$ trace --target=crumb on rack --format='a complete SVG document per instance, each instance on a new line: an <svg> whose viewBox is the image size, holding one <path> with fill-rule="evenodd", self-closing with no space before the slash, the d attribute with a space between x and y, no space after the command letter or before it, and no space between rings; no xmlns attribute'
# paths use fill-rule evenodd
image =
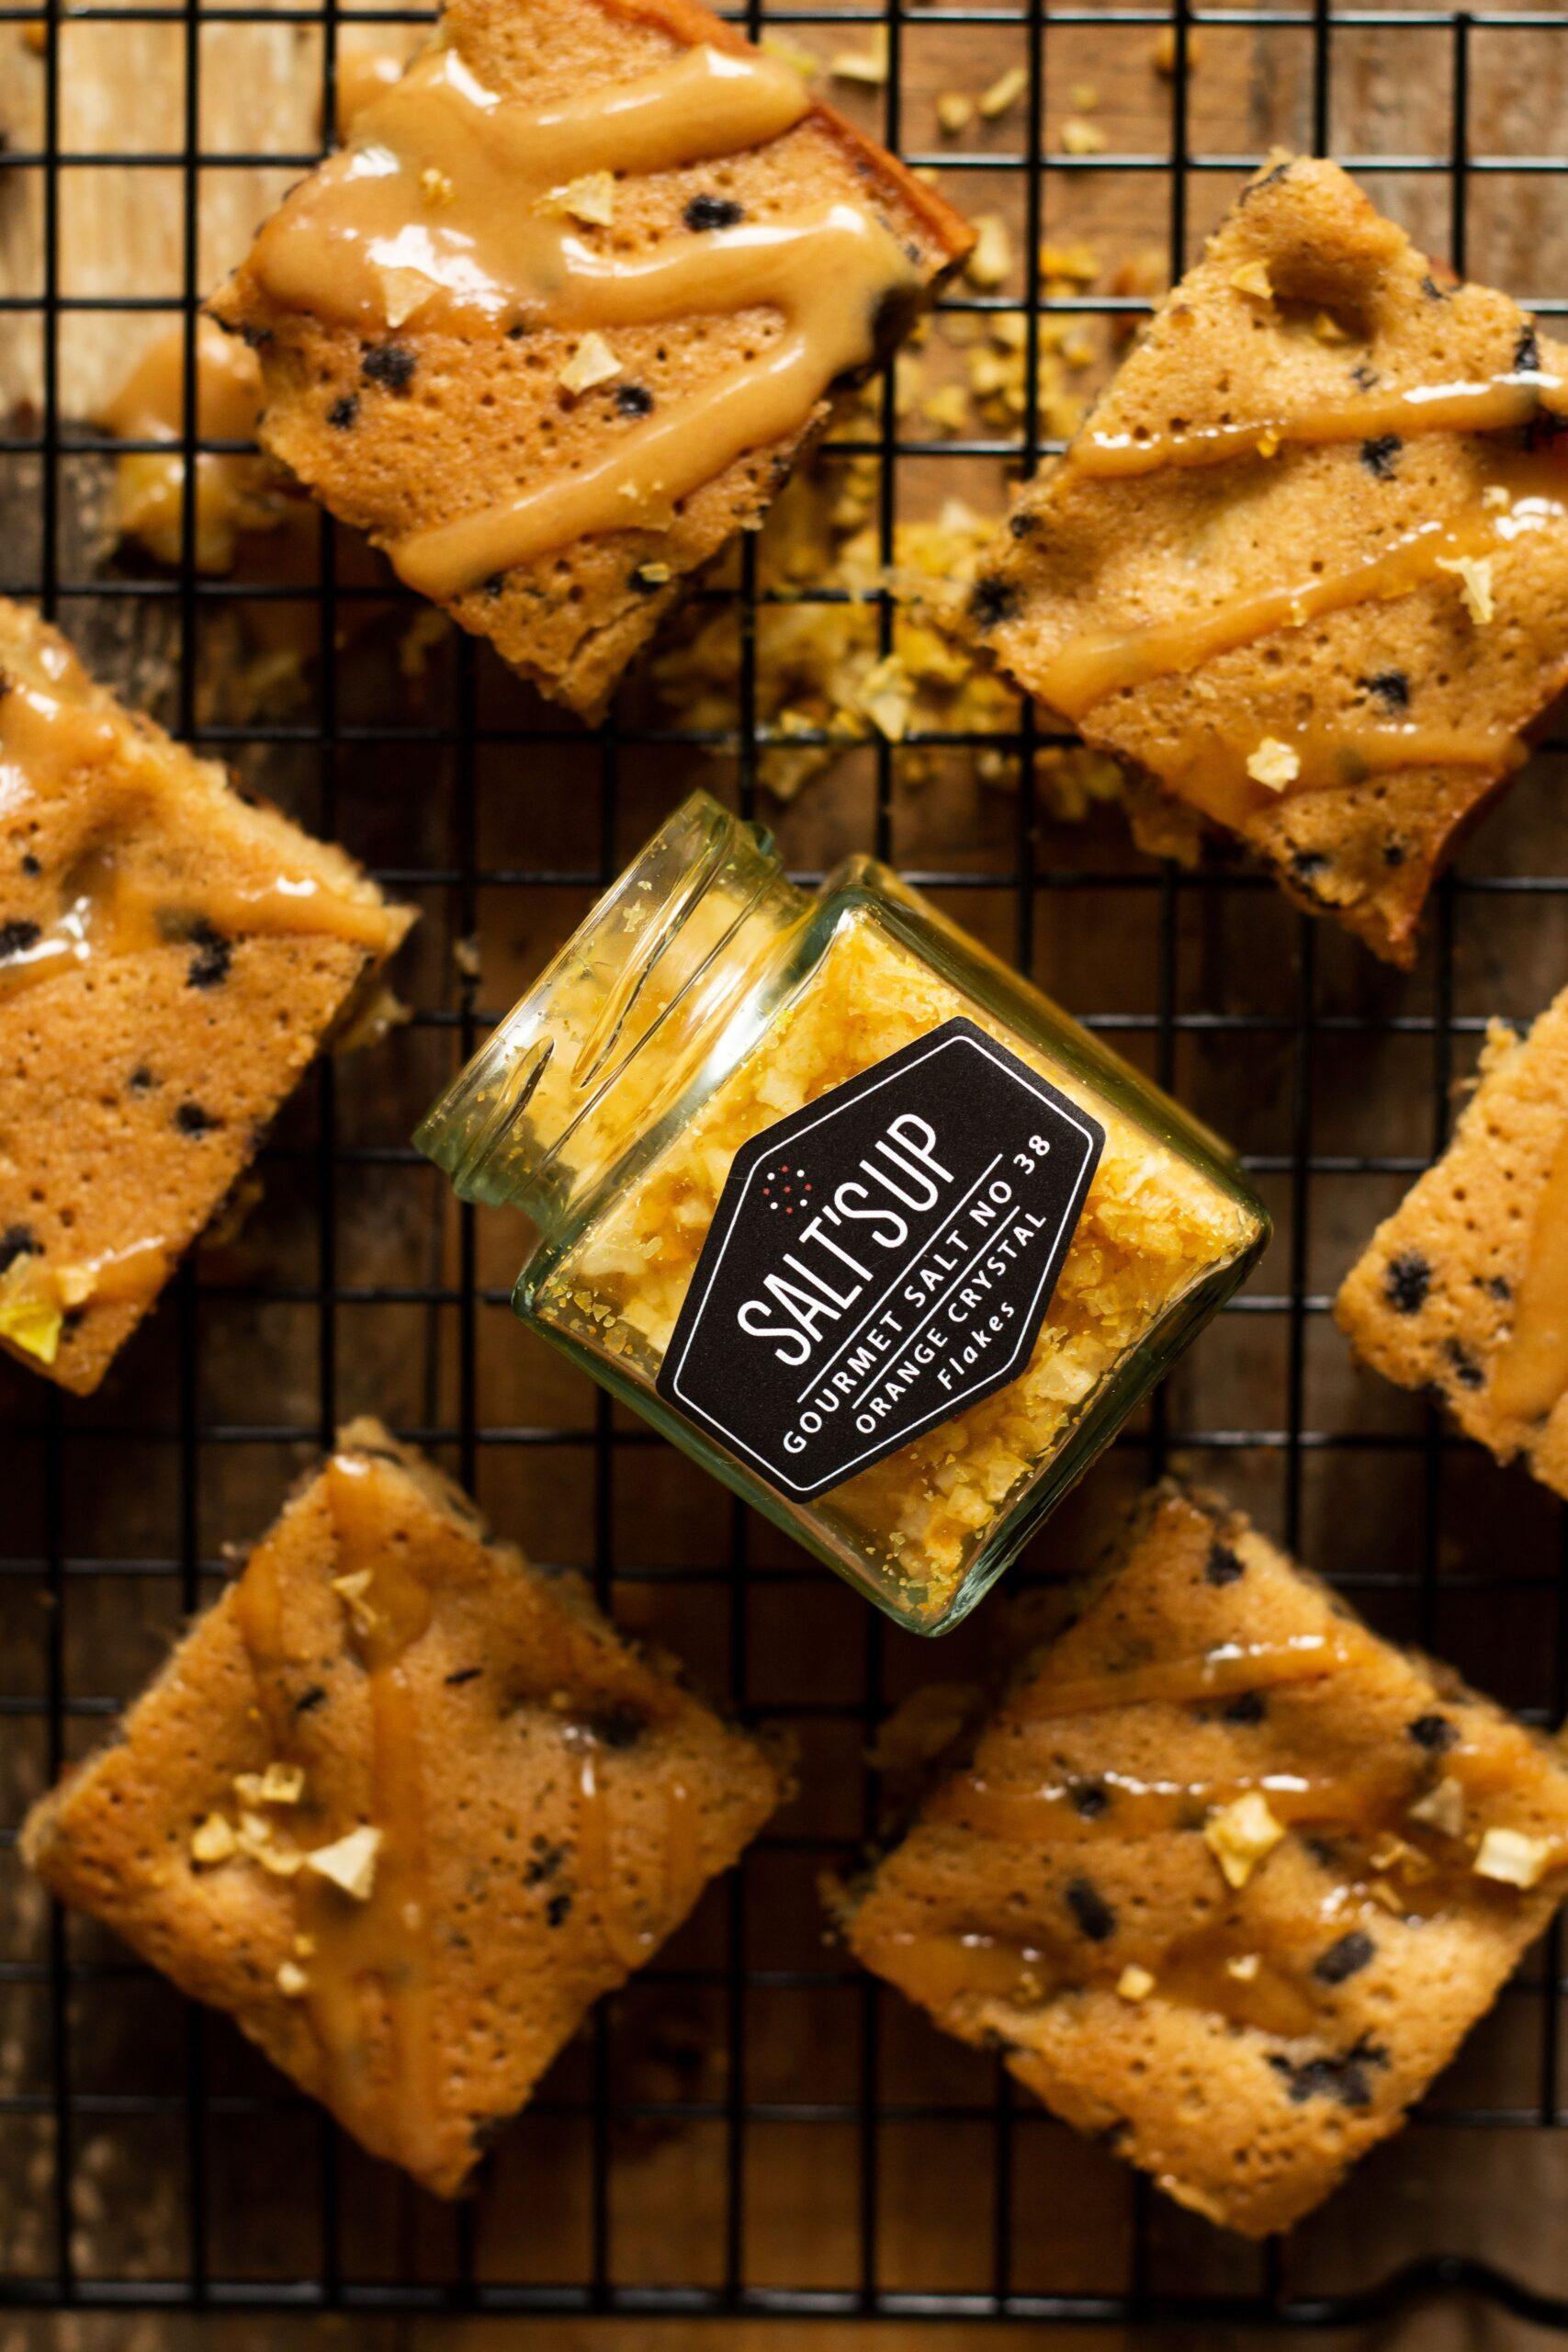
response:
<svg viewBox="0 0 1568 2352"><path fill-rule="evenodd" d="M829 71L832 77L873 86L882 86L887 82L889 71L889 45L886 28L878 28L868 51L838 51L829 59Z"/></svg>
<svg viewBox="0 0 1568 2352"><path fill-rule="evenodd" d="M976 101L976 109L981 118L988 121L998 119L1012 108L1022 96L1028 85L1028 76L1024 67L1016 65L1006 70L993 81Z"/></svg>

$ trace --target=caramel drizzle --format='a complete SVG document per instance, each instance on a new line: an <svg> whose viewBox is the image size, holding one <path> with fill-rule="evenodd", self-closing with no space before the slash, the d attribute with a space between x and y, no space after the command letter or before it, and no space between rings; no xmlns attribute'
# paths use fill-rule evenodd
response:
<svg viewBox="0 0 1568 2352"><path fill-rule="evenodd" d="M1312 2034L1320 2015L1305 1971L1273 1953L1247 1948L1222 1928L1196 1932L1157 1951L1135 1951L1131 1941L1118 1941L1113 1961L1087 1959L1082 1950L1042 1934L1014 1940L987 1933L895 1930L856 1939L856 1951L863 1963L939 2017L959 2005L1032 2010L1042 2008L1059 1994L1090 1985L1108 1991L1128 1964L1143 1965L1157 1975L1157 1997L1290 2041ZM1227 1960L1245 1954L1258 1963L1250 1977L1237 1978L1225 1967Z"/></svg>
<svg viewBox="0 0 1568 2352"><path fill-rule="evenodd" d="M39 793L61 789L77 772L107 764L119 750L119 731L114 720L92 705L90 681L61 641L43 640L44 679L10 677L0 699L0 820L13 813Z"/></svg>
<svg viewBox="0 0 1568 2352"><path fill-rule="evenodd" d="M1272 1643L1224 1643L1197 1657L1152 1660L1090 1676L1043 1675L1018 1689L1009 1712L1017 1720L1042 1721L1154 1702L1185 1704L1330 1676L1351 1663L1359 1653L1348 1629L1332 1636L1312 1633Z"/></svg>
<svg viewBox="0 0 1568 2352"><path fill-rule="evenodd" d="M1055 1844L1149 1837L1192 1824L1195 1819L1253 1791L1263 1795L1274 1817L1290 1826L1309 1823L1371 1827L1389 1826L1411 1793L1409 1776L1314 1779L1284 1771L1204 1781L1141 1781L1112 1770L1096 1776L1093 1783L1049 1782L1035 1788L1003 1788L975 1773L959 1775L935 1793L925 1816L1004 1841ZM1084 1815L1076 1809L1087 1784L1101 1792L1108 1801L1103 1811Z"/></svg>
<svg viewBox="0 0 1568 2352"><path fill-rule="evenodd" d="M1393 434L1403 439L1436 432L1478 433L1503 431L1528 424L1564 388L1562 379L1538 369L1518 369L1488 379L1370 393L1356 400L1320 401L1286 415L1156 433L1114 433L1091 427L1079 434L1067 449L1066 462L1077 473L1095 478L1123 478L1168 468L1188 469L1210 466L1248 454L1271 455L1273 445L1337 445Z"/></svg>
<svg viewBox="0 0 1568 2352"><path fill-rule="evenodd" d="M619 1900L614 1865L615 1824L607 1788L600 1774L597 1745L585 1728L574 1727L569 1736L579 1754L575 1800L577 1872L581 1894L592 1897L606 1951L618 1968L629 1973L643 1965L662 1939L660 1928L633 1918ZM702 1870L698 1836L699 1810L689 1786L675 1775L665 1781L661 1881L666 1920L673 1920L687 1905Z"/></svg>
<svg viewBox="0 0 1568 2352"><path fill-rule="evenodd" d="M331 891L315 877L277 876L254 885L203 883L194 890L184 883L156 889L116 865L110 856L88 862L86 884L31 945L0 960L0 1000L101 957L113 958L172 944L188 946L195 927L205 923L227 936L333 936L378 956L389 944L388 910Z"/></svg>
<svg viewBox="0 0 1568 2352"><path fill-rule="evenodd" d="M1280 630L1302 628L1321 616L1365 604L1397 600L1436 581L1448 581L1443 565L1497 553L1526 534L1562 521L1568 511L1560 497L1530 492L1513 496L1506 509L1480 504L1455 522L1426 521L1375 555L1337 572L1313 573L1290 585L1224 598L1206 610L1179 620L1152 622L1123 632L1076 635L1042 664L1032 683L1043 700L1075 721L1109 696L1163 675L1190 673L1225 653Z"/></svg>
<svg viewBox="0 0 1568 2352"><path fill-rule="evenodd" d="M356 898L315 876L279 872L254 881L180 878L154 887L124 868L107 845L89 854L66 884L67 901L32 943L0 960L0 999L92 961L187 942L195 926L207 925L227 935L333 936L380 958L397 943L396 912L372 897ZM127 800L157 804L159 785L141 746L98 696L85 671L61 641L44 639L39 648L41 679L16 678L0 699L0 818L62 792L84 773L123 762L135 772L127 780Z"/></svg>
<svg viewBox="0 0 1568 2352"><path fill-rule="evenodd" d="M1246 761L1257 750L1257 737L1244 743L1216 731L1183 747L1180 761L1171 760L1160 770L1166 781L1186 799L1219 822L1237 828L1268 806L1319 792L1353 786L1371 776L1431 767L1507 774L1528 755L1522 741L1506 729L1362 723L1280 731L1275 737L1295 753L1299 771L1280 791L1262 785L1248 774Z"/></svg>
<svg viewBox="0 0 1568 2352"><path fill-rule="evenodd" d="M372 1578L352 1638L365 1666L369 1713L369 1812L381 1835L371 1893L364 1903L305 1871L290 1879L297 1928L311 1940L301 2002L320 2059L320 2094L368 2149L420 2172L439 2155L442 2057L430 1952L430 1890L419 1711L406 1663L430 1621L429 1587L387 1540L370 1481L374 1466L351 1453L334 1453L324 1471L339 1577L368 1568ZM285 1702L285 1668L299 1662L289 1637L280 1558L263 1547L235 1586L235 1611L252 1667L254 1690L276 1757L288 1756L295 1731ZM378 2020L385 2025L391 2067L374 2064ZM355 1827L346 1819L333 1835Z"/></svg>
<svg viewBox="0 0 1568 2352"><path fill-rule="evenodd" d="M381 1834L371 1893L363 1903L304 1871L290 1879L297 1927L310 1943L301 2001L319 2052L322 2096L366 2146L418 2172L439 2156L443 2055L431 1945L433 1917L419 1707L407 1662L429 1623L433 1597L423 1579L389 1542L373 1494L373 1464L346 1453L333 1456L323 1475L335 1538L335 1573L371 1572L351 1637L366 1670L369 1724L369 1816ZM278 1561L265 1550L253 1558L235 1589L235 1606L251 1662L255 1692L276 1755L287 1757L294 1730L282 1702L284 1668L294 1663ZM390 2064L373 2063L383 2026Z"/></svg>
<svg viewBox="0 0 1568 2352"><path fill-rule="evenodd" d="M259 238L251 266L276 304L364 331L402 324L470 334L547 325L568 331L649 325L768 307L784 314L784 332L752 359L645 422L628 426L617 447L598 461L442 526L405 535L389 548L398 572L422 594L450 600L489 578L588 535L638 526L667 528L675 505L746 453L797 433L833 382L873 357L877 311L888 294L919 284L919 267L872 212L840 200L810 220L688 234L645 261L608 258L582 238L552 191L595 172L637 174L670 170L773 140L806 117L811 101L794 68L755 52L730 54L700 45L634 81L540 109L487 89L455 48L433 50L354 121L353 143L294 193Z"/></svg>
<svg viewBox="0 0 1568 2352"><path fill-rule="evenodd" d="M1533 1423L1546 1417L1568 1389L1568 1136L1565 1133L1555 1150L1531 1226L1525 1268L1516 1294L1512 1328L1492 1365L1489 1402L1501 1414Z"/></svg>
<svg viewBox="0 0 1568 2352"><path fill-rule="evenodd" d="M1318 2023L1322 1987L1314 1996L1313 1964L1351 1916L1435 1917L1451 1906L1461 1882L1472 1900L1479 1885L1448 1841L1435 1841L1407 1813L1419 1776L1395 1771L1315 1779L1284 1770L1208 1781L1148 1782L1109 1770L1092 1783L1109 1802L1087 1815L1074 1810L1086 1783L1049 1782L1035 1788L1002 1788L972 1772L943 1784L922 1818L1004 1842L1049 1849L1066 1843L1134 1840L1195 1826L1211 1810L1256 1791L1281 1824L1348 1833L1371 1855L1380 1834L1397 1833L1389 1858L1362 1859L1313 1911L1287 1920L1264 1915L1221 1924L1163 1944L1130 1933L1101 1954L1081 1940L1031 1930L1028 1942L965 1933L896 1934L861 1946L863 1958L931 2008L982 1998L1021 2007L1039 2007L1067 1989L1113 1984L1130 1962L1145 1967L1156 1982L1148 1997L1197 2009L1290 2039L1308 2034ZM1478 1805L1507 1787L1506 1769L1462 1745L1444 1754L1441 1767ZM1227 1964L1238 1958L1256 1964L1239 1978Z"/></svg>
<svg viewBox="0 0 1568 2352"><path fill-rule="evenodd" d="M317 1948L307 1962L309 2011L338 2093L351 2114L370 2100L371 2119L394 2133L400 2160L418 2170L423 2152L438 2146L443 2064L431 1940L434 1928L419 1705L407 1662L431 1620L433 1598L428 1585L387 1537L374 1498L373 1465L351 1454L338 1454L327 1464L327 1497L336 1532L338 1575L367 1567L373 1577L351 1635L367 1669L370 1725L370 1818L382 1833L371 1895L358 1904L326 1882L301 1886L301 1913ZM364 2078L365 2024L367 2009L384 2013L391 2047L394 2080L389 2094Z"/></svg>
<svg viewBox="0 0 1568 2352"><path fill-rule="evenodd" d="M341 142L348 138L361 115L397 85L404 71L407 60L389 51L369 51L338 57L335 71L335 135Z"/></svg>

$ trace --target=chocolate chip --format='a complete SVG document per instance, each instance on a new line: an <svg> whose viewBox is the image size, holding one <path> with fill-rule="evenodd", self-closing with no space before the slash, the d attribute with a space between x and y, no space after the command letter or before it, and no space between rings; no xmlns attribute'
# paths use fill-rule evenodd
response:
<svg viewBox="0 0 1568 2352"><path fill-rule="evenodd" d="M1095 1819L1103 1815L1109 1808L1111 1797L1101 1784L1095 1782L1085 1782L1075 1786L1070 1791L1070 1802L1075 1812L1084 1819Z"/></svg>
<svg viewBox="0 0 1568 2352"><path fill-rule="evenodd" d="M1361 390L1370 390L1375 388L1379 381L1378 372L1364 361L1357 361L1351 365L1349 372L1352 382Z"/></svg>
<svg viewBox="0 0 1568 2352"><path fill-rule="evenodd" d="M231 965L233 949L231 942L209 924L202 922L189 934L194 952L186 971L186 986L205 989L220 985L227 979Z"/></svg>
<svg viewBox="0 0 1568 2352"><path fill-rule="evenodd" d="M1013 539L1021 541L1032 536L1037 528L1037 518L1031 513L1021 511L1013 514L1009 519L1008 529Z"/></svg>
<svg viewBox="0 0 1568 2352"><path fill-rule="evenodd" d="M479 1677L483 1670L480 1667L475 1666L457 1669L444 1677L445 1687L459 1687Z"/></svg>
<svg viewBox="0 0 1568 2352"><path fill-rule="evenodd" d="M221 1123L198 1103L187 1099L177 1106L175 1115L175 1123L179 1131L191 1137L199 1137L220 1127Z"/></svg>
<svg viewBox="0 0 1568 2352"><path fill-rule="evenodd" d="M294 1703L293 1712L297 1716L311 1712L325 1702L328 1694L325 1686L319 1684L310 1685Z"/></svg>
<svg viewBox="0 0 1568 2352"><path fill-rule="evenodd" d="M139 1093L149 1091L155 1083L153 1073L146 1065L139 1065L130 1074L128 1082L130 1091Z"/></svg>
<svg viewBox="0 0 1568 2352"><path fill-rule="evenodd" d="M734 199L700 192L687 202L682 217L687 230L699 232L727 229L739 224L745 217L743 207Z"/></svg>
<svg viewBox="0 0 1568 2352"><path fill-rule="evenodd" d="M1452 1368L1453 1375L1459 1385L1468 1390L1476 1391L1484 1386L1484 1374L1482 1367L1468 1349L1456 1340L1450 1339L1446 1342L1446 1353Z"/></svg>
<svg viewBox="0 0 1568 2352"><path fill-rule="evenodd" d="M361 373L368 380L396 394L406 391L415 373L417 363L416 354L407 346L390 342L369 346L361 354Z"/></svg>
<svg viewBox="0 0 1568 2352"><path fill-rule="evenodd" d="M590 1735L598 1745L610 1749L620 1750L630 1748L639 1742L647 1728L646 1718L628 1706L617 1705L603 1713L590 1717L587 1725Z"/></svg>
<svg viewBox="0 0 1568 2352"><path fill-rule="evenodd" d="M24 876L29 878L37 878L42 874L42 867L39 859L31 852L24 852L21 860L21 869Z"/></svg>
<svg viewBox="0 0 1568 2352"><path fill-rule="evenodd" d="M1391 842L1384 844L1382 854L1383 863L1389 869L1397 868L1403 865L1406 854L1404 845L1397 842Z"/></svg>
<svg viewBox="0 0 1568 2352"><path fill-rule="evenodd" d="M1310 889L1319 876L1328 870L1331 861L1323 852L1297 849L1292 852L1289 863L1292 878L1302 888Z"/></svg>
<svg viewBox="0 0 1568 2352"><path fill-rule="evenodd" d="M1486 1278L1482 1283L1482 1286L1495 1300L1505 1304L1510 1301L1513 1295L1512 1286L1507 1278L1497 1275Z"/></svg>
<svg viewBox="0 0 1568 2352"><path fill-rule="evenodd" d="M1245 1573L1245 1565L1232 1547L1216 1540L1211 1546L1205 1562L1204 1572L1205 1581L1213 1587L1224 1587L1238 1581Z"/></svg>
<svg viewBox="0 0 1568 2352"><path fill-rule="evenodd" d="M546 1882L556 1874L566 1857L567 1849L564 1845L553 1844L540 1838L535 1840L536 1849L524 1868L523 1878L525 1886L531 1888Z"/></svg>
<svg viewBox="0 0 1568 2352"><path fill-rule="evenodd" d="M41 936L39 924L25 919L11 919L0 923L0 961L7 960L24 953L35 945Z"/></svg>
<svg viewBox="0 0 1568 2352"><path fill-rule="evenodd" d="M1222 1711L1222 1719L1228 1724L1238 1725L1252 1725L1264 1722L1267 1713L1267 1702L1262 1693L1255 1691L1239 1693L1227 1702Z"/></svg>
<svg viewBox="0 0 1568 2352"><path fill-rule="evenodd" d="M1323 1983L1332 1985L1340 1984L1368 1965L1375 1956L1376 1948L1371 1937L1360 1930L1350 1930L1323 1952L1314 1964L1314 1973Z"/></svg>
<svg viewBox="0 0 1568 2352"><path fill-rule="evenodd" d="M1362 463L1376 479L1385 481L1393 479L1396 472L1396 460L1403 445L1399 435L1386 434L1370 438L1362 442L1359 453Z"/></svg>
<svg viewBox="0 0 1568 2352"><path fill-rule="evenodd" d="M21 1257L39 1253L39 1246L32 1227L17 1221L0 1232L0 1274L5 1273Z"/></svg>
<svg viewBox="0 0 1568 2352"><path fill-rule="evenodd" d="M358 398L355 395L346 395L338 399L328 411L326 422L330 427L339 431L351 430L356 423L359 411Z"/></svg>
<svg viewBox="0 0 1568 2352"><path fill-rule="evenodd" d="M1448 299L1448 289L1438 283L1429 273L1423 276L1420 282L1421 291L1429 299L1439 301Z"/></svg>
<svg viewBox="0 0 1568 2352"><path fill-rule="evenodd" d="M1428 1713L1412 1721L1406 1727L1407 1735L1427 1753L1441 1754L1457 1745L1461 1737L1460 1730L1448 1717L1437 1713Z"/></svg>
<svg viewBox="0 0 1568 2352"><path fill-rule="evenodd" d="M653 394L644 386L635 383L626 383L617 386L615 395L615 404L619 413L633 417L642 417L651 413L655 404Z"/></svg>
<svg viewBox="0 0 1568 2352"><path fill-rule="evenodd" d="M247 322L241 324L240 331L241 340L250 348L254 350L263 348L273 341L273 331L267 327Z"/></svg>
<svg viewBox="0 0 1568 2352"><path fill-rule="evenodd" d="M1371 2052L1359 2048L1342 2057L1324 2057L1297 2062L1271 2052L1268 2063L1285 2080L1292 2103L1301 2104L1314 2097L1333 2098L1350 2109L1362 2109L1371 2104L1371 2089L1365 2069Z"/></svg>
<svg viewBox="0 0 1568 2352"><path fill-rule="evenodd" d="M1390 710L1403 710L1408 708L1411 698L1409 682L1405 673L1397 670L1387 670L1358 679L1359 688L1375 698Z"/></svg>
<svg viewBox="0 0 1568 2352"><path fill-rule="evenodd" d="M572 1906L572 1897L570 1892L562 1890L550 1896L546 1907L546 1917L547 1926L552 1928L559 1928L570 1916Z"/></svg>
<svg viewBox="0 0 1568 2352"><path fill-rule="evenodd" d="M1404 1251L1391 1259L1385 1266L1383 1279L1384 1293L1389 1304L1397 1313L1407 1315L1419 1312L1428 1297L1432 1271L1425 1258L1416 1251Z"/></svg>
<svg viewBox="0 0 1568 2352"><path fill-rule="evenodd" d="M1512 368L1515 372L1539 373L1541 362L1537 327L1533 322L1528 322L1518 334L1512 358Z"/></svg>
<svg viewBox="0 0 1568 2352"><path fill-rule="evenodd" d="M969 605L971 616L982 629L993 628L1012 616L1017 608L1016 593L1007 582L988 574L976 581L971 592Z"/></svg>
<svg viewBox="0 0 1568 2352"><path fill-rule="evenodd" d="M1077 1926L1093 1942L1103 1942L1111 1938L1117 1929L1115 1913L1088 1879L1080 1878L1070 1883L1066 1890L1065 1900Z"/></svg>

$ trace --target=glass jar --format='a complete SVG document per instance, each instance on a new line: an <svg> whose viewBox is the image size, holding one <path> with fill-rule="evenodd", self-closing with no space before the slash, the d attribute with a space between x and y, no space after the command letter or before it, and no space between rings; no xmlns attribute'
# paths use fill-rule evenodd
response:
<svg viewBox="0 0 1568 2352"><path fill-rule="evenodd" d="M787 881L767 835L698 792L670 819L423 1121L415 1140L468 1201L523 1207L538 1229L513 1297L517 1315L902 1623L926 1634L950 1628L969 1610L1249 1268L1267 1240L1269 1222L1224 1145L874 860L851 857L811 895Z"/></svg>

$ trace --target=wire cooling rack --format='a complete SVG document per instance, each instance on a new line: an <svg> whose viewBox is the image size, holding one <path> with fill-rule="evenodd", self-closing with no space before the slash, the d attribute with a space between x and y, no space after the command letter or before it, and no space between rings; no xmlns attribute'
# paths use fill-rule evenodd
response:
<svg viewBox="0 0 1568 2352"><path fill-rule="evenodd" d="M515 1236L453 1207L405 1143L418 1109L705 759L750 813L777 814L785 856L807 878L853 846L885 854L1238 1139L1280 1227L1265 1266L1024 1566L1044 1574L1154 1469L1176 1460L1223 1484L1397 1635L1426 1640L1540 1722L1561 1719L1568 1694L1562 1531L1545 1498L1450 1440L1425 1408L1350 1374L1325 1307L1353 1249L1435 1148L1488 1016L1530 1014L1561 979L1564 937L1542 754L1438 896L1423 967L1401 981L1240 872L1163 871L1128 848L1119 817L1054 823L1039 779L1054 741L1022 713L1013 732L877 741L774 812L758 671L759 559L748 543L730 596L740 617L734 729L678 726L631 686L591 735L513 692L470 643L442 650L415 693L398 672L364 684L355 606L395 602L325 526L315 580L274 585L197 573L192 514L175 573L97 563L74 514L96 442L73 408L67 358L79 322L191 321L206 287L199 199L224 172L276 167L280 187L317 150L211 144L214 35L290 25L327 119L346 28L418 22L417 11L28 4L0 8L0 37L38 77L37 135L12 133L0 188L37 198L37 274L0 293L0 334L37 347L38 395L0 434L1 584L84 634L157 638L170 721L359 853L422 910L411 1026L362 1063L322 1067L262 1156L267 1193L240 1238L187 1268L98 1398L75 1406L7 1374L0 1467L0 2303L23 2307L813 2314L1342 2324L1464 2287L1551 2326L1568 2326L1564 2257L1528 2219L1561 2177L1560 1948L1552 1937L1396 2145L1282 2247L1223 2240L1011 2092L989 2059L953 2047L823 1944L811 1882L873 1830L878 1800L865 1748L892 1701L928 1676L969 1666L1003 1620L999 1601L937 1652L895 1634L637 1429L544 1360L506 1313ZM478 2199L449 2213L360 2156L231 2035L24 1884L13 1847L24 1803L95 1737L223 1574L223 1546L265 1524L292 1473L349 1409L375 1409L435 1452L538 1556L578 1564L626 1623L668 1637L754 1717L788 1724L804 1747L806 1792L634 1988L602 2009L499 2153ZM888 44L867 118L972 210L1010 207L1017 279L946 307L1024 320L1025 420L1017 435L927 433L889 390L828 461L874 458L884 559L911 481L926 497L1038 461L1036 395L1060 318L1115 327L1147 306L1106 272L1080 291L1044 290L1041 243L1073 234L1082 197L1178 269L1272 137L1340 156L1433 247L1557 315L1568 308L1562 96L1568 16L1545 9L914 6L749 9L744 23ZM71 40L169 27L175 139L73 145ZM176 182L186 221L175 283L73 282L69 241L77 189L119 173L129 220L147 174ZM314 616L305 708L235 722L205 699L215 620L284 604ZM942 143L931 122L931 42L949 59L1022 68L1026 89L1009 123ZM1142 72L1142 126L1089 153L1059 135L1092 73L1112 96ZM485 950L483 996L448 952L476 935ZM1005 755L1008 788L978 791L978 751ZM904 763L932 751L946 763L914 790ZM894 607L872 594L882 650L894 643Z"/></svg>

